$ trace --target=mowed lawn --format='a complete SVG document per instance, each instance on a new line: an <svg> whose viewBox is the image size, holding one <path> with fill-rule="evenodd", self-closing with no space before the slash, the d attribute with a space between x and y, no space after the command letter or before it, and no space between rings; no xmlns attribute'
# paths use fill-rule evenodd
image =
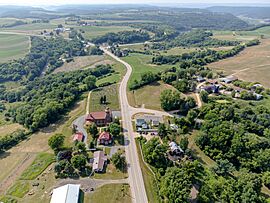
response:
<svg viewBox="0 0 270 203"><path fill-rule="evenodd" d="M112 110L118 110L120 109L119 104L118 88L118 84L114 84L108 86L99 88L95 90L91 93L90 100L90 112L97 111L103 111L108 107ZM106 95L106 104L100 104L100 98Z"/></svg>
<svg viewBox="0 0 270 203"><path fill-rule="evenodd" d="M219 71L223 71L227 74L234 74L241 79L252 82L259 82L266 87L270 87L269 79L270 73L270 39L261 40L260 45L247 48L242 52L236 56L207 65L211 68Z"/></svg>
<svg viewBox="0 0 270 203"><path fill-rule="evenodd" d="M28 52L30 47L30 40L28 36L16 35L4 34L0 34L0 63L6 62L13 59L18 59L25 56Z"/></svg>
<svg viewBox="0 0 270 203"><path fill-rule="evenodd" d="M144 106L145 108L157 110L162 110L160 102L160 96L161 92L167 89L176 89L170 85L164 83L159 81L160 82L156 82L152 83L151 84L138 89L138 90L128 92L128 97L130 105L136 107L140 107Z"/></svg>
<svg viewBox="0 0 270 203"><path fill-rule="evenodd" d="M128 184L108 184L98 188L93 194L87 195L89 194L85 195L85 197L84 202L103 203L131 203L132 201L130 193L130 188Z"/></svg>

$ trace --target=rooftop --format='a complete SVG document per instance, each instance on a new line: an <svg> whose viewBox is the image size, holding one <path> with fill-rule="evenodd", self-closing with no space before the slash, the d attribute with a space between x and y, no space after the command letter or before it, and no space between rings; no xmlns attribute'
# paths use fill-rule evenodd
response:
<svg viewBox="0 0 270 203"><path fill-rule="evenodd" d="M53 190L53 192L50 203L77 203L79 199L80 187L80 185L70 184L68 184L57 188Z"/></svg>

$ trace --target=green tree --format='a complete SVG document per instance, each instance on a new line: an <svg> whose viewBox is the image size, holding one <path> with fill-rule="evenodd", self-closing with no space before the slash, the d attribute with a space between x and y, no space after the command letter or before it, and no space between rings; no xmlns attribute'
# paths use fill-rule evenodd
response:
<svg viewBox="0 0 270 203"><path fill-rule="evenodd" d="M122 171L125 171L126 169L126 167L127 165L125 156L122 155L122 153L118 152L114 154L113 153L112 160L111 158L113 164L114 164L116 168Z"/></svg>
<svg viewBox="0 0 270 203"><path fill-rule="evenodd" d="M71 158L71 162L74 168L81 170L81 169L85 168L87 161L86 157L82 154L78 154L80 155L76 155Z"/></svg>
<svg viewBox="0 0 270 203"><path fill-rule="evenodd" d="M166 125L164 123L160 123L158 127L158 134L161 138L165 138L166 137L168 133Z"/></svg>
<svg viewBox="0 0 270 203"><path fill-rule="evenodd" d="M181 149L185 151L188 147L189 142L187 137L186 136L181 139L179 144Z"/></svg>
<svg viewBox="0 0 270 203"><path fill-rule="evenodd" d="M86 84L88 90L92 90L95 86L96 88L96 77L91 75L89 76L84 79L84 83Z"/></svg>
<svg viewBox="0 0 270 203"><path fill-rule="evenodd" d="M49 146L56 152L57 152L63 147L64 141L64 136L61 134L57 134L53 135L53 136L49 138L48 143Z"/></svg>
<svg viewBox="0 0 270 203"><path fill-rule="evenodd" d="M200 96L202 100L202 101L207 103L208 101L208 93L206 91L202 91L200 92Z"/></svg>
<svg viewBox="0 0 270 203"><path fill-rule="evenodd" d="M114 136L118 136L120 134L121 130L121 129L120 125L119 125L115 123L111 123L109 126L109 130L110 134Z"/></svg>
<svg viewBox="0 0 270 203"><path fill-rule="evenodd" d="M90 124L89 128L88 126L88 131L92 136L93 138L97 138L98 134L98 129L95 123L91 123L93 124Z"/></svg>

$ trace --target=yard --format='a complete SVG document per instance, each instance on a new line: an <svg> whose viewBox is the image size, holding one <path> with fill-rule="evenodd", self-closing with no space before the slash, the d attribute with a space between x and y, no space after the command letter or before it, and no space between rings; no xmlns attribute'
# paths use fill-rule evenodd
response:
<svg viewBox="0 0 270 203"><path fill-rule="evenodd" d="M118 84L114 84L108 86L99 88L93 91L92 92L90 98L90 112L97 111L103 111L108 107L112 110L119 110L119 105L118 88ZM106 101L108 101L104 104L100 104L100 98L105 95L106 95Z"/></svg>
<svg viewBox="0 0 270 203"><path fill-rule="evenodd" d="M128 184L107 184L97 189L94 193L89 195L90 196L85 198L89 200L89 201L86 202L103 203L131 203L132 201L130 194L130 188Z"/></svg>
<svg viewBox="0 0 270 203"><path fill-rule="evenodd" d="M106 169L106 173L95 173L94 178L97 179L123 179L128 177L128 174L126 173L124 173L116 169L114 165L111 163L107 165Z"/></svg>
<svg viewBox="0 0 270 203"><path fill-rule="evenodd" d="M0 34L0 63L6 62L10 60L17 59L24 57L28 52L30 47L30 41L28 36L16 35L4 34Z"/></svg>

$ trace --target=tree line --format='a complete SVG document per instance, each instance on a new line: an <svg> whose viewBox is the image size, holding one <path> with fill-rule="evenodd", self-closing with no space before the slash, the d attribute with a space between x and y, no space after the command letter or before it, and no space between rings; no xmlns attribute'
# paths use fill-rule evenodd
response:
<svg viewBox="0 0 270 203"><path fill-rule="evenodd" d="M102 36L94 38L92 41L94 42L92 43L99 44L106 43L110 45L115 44L113 43L120 44L124 44L133 43L144 42L150 39L150 37L148 33L144 31L140 31L134 30L132 31L123 31L116 33L108 33Z"/></svg>
<svg viewBox="0 0 270 203"><path fill-rule="evenodd" d="M22 103L20 106L9 109L9 114L15 122L17 122L23 125L33 131L46 126L58 120L74 103L84 91L92 89L96 87L95 83L97 78L103 75L109 74L113 71L110 65L101 65L94 69L76 71L72 72L49 75L41 78L37 78L33 81L27 83L25 87L17 92L11 92L15 99L13 99ZM6 92L4 95L6 96L10 93Z"/></svg>
<svg viewBox="0 0 270 203"><path fill-rule="evenodd" d="M84 48L82 42L78 40L72 40L68 41L61 37L51 38L47 38L31 37L31 45L30 52L24 58L5 63L0 64L0 82L7 81L16 81L24 79L32 81L35 78L41 75L42 71L46 70L47 72L51 72L55 69L63 65L63 59L72 57L85 55Z"/></svg>

